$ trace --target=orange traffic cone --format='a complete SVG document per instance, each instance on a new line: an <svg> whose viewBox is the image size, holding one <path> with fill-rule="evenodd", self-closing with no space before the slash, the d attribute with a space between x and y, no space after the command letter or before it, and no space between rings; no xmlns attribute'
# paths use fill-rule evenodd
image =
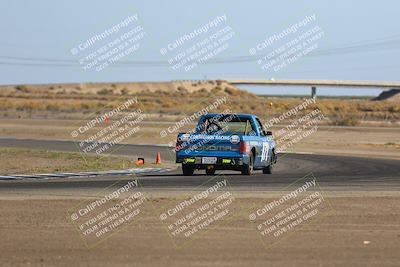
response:
<svg viewBox="0 0 400 267"><path fill-rule="evenodd" d="M160 152L157 152L156 159L156 164L161 164L161 159Z"/></svg>
<svg viewBox="0 0 400 267"><path fill-rule="evenodd" d="M138 159L135 163L137 166L145 164L144 163L144 158L138 158Z"/></svg>

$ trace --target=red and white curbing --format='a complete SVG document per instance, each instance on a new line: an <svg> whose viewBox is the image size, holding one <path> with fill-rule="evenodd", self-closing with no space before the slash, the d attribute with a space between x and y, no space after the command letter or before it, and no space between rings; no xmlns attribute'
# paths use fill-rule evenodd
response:
<svg viewBox="0 0 400 267"><path fill-rule="evenodd" d="M0 176L0 180L13 180L34 179L40 179L63 178L69 178L90 177L104 175L124 175L139 174L156 173L160 173L167 172L173 170L172 168L131 168L133 169L119 170L102 171L94 172L90 172L68 173L48 173L44 174L22 175L12 175Z"/></svg>

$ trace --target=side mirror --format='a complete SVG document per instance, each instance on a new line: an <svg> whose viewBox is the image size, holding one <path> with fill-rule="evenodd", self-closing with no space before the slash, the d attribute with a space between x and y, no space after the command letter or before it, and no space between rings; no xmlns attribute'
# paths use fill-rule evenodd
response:
<svg viewBox="0 0 400 267"><path fill-rule="evenodd" d="M268 136L272 136L273 135L272 131L267 131L266 134Z"/></svg>

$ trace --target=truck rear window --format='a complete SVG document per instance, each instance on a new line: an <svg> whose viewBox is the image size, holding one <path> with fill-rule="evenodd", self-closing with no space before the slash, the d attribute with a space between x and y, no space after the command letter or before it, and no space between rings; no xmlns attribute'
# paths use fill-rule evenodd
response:
<svg viewBox="0 0 400 267"><path fill-rule="evenodd" d="M253 129L250 120L241 120L238 118L231 119L210 117L211 118L206 118L198 128L199 132L210 134L229 135L235 134L244 135L248 135Z"/></svg>

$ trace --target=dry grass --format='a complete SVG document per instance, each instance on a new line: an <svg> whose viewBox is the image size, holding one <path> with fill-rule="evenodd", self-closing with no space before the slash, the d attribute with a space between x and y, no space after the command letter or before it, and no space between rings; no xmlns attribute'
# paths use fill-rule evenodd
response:
<svg viewBox="0 0 400 267"><path fill-rule="evenodd" d="M236 113L252 113L264 118L268 118L282 114L305 100L296 98L260 97L253 94L239 90L225 82L219 81L211 81L207 82L166 83L122 84L105 84L34 86L7 86L0 89L0 106L3 116L12 116L13 112L19 112L27 114L35 114L39 112L47 112L48 114L67 113L67 114L100 112L105 109L117 107L121 103L130 97L138 96L144 112L151 114L176 115L185 115L194 113L213 102L219 97L227 97L228 101L226 105L221 105L216 112L229 109ZM309 106L303 114L317 108L321 110L324 115L329 118L332 125L347 125L352 126L357 125L362 121L371 120L400 121L400 104L396 102L340 99L321 99L315 104Z"/></svg>
<svg viewBox="0 0 400 267"><path fill-rule="evenodd" d="M11 148L0 148L0 166L1 174L33 174L55 172L93 171L110 170L137 168L133 161L126 158L111 156L104 157L88 155L83 156L81 153L60 152L41 150L34 150ZM150 167L148 164L143 167Z"/></svg>

